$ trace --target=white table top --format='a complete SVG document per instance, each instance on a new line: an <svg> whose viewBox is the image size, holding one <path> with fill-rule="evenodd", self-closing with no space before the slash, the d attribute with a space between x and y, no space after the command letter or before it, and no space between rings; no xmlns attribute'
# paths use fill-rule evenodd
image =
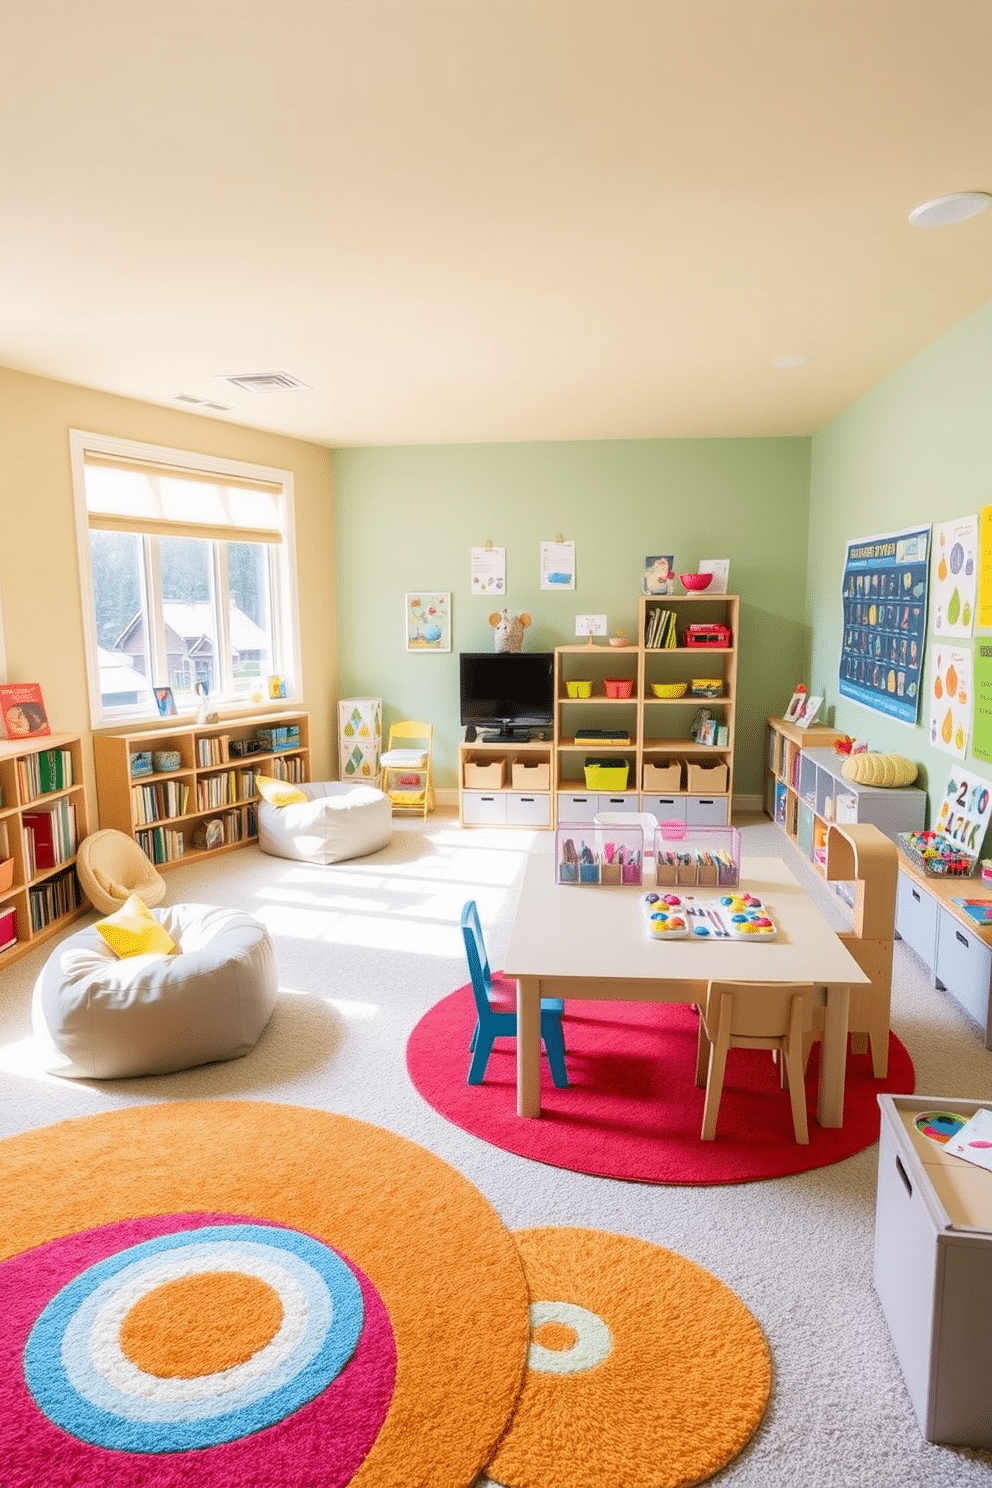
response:
<svg viewBox="0 0 992 1488"><path fill-rule="evenodd" d="M779 931L776 940L763 943L694 938L666 943L648 936L643 909L644 896L655 888L654 883L623 887L557 884L554 854L537 851L529 857L503 969L511 976L698 981L714 979L814 983L818 985L863 985L870 981L780 858L743 858L739 890L658 888L656 892L715 899L728 892L749 892L762 899Z"/></svg>

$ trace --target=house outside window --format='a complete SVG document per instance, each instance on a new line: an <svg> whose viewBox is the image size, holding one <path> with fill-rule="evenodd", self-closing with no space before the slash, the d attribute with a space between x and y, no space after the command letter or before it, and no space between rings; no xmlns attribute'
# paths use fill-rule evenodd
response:
<svg viewBox="0 0 992 1488"><path fill-rule="evenodd" d="M171 686L179 714L196 711L204 686L214 709L241 708L267 700L270 673L288 678L287 695L297 701L301 694L296 603L292 473L74 431L70 432L93 728L158 716L153 688Z"/></svg>

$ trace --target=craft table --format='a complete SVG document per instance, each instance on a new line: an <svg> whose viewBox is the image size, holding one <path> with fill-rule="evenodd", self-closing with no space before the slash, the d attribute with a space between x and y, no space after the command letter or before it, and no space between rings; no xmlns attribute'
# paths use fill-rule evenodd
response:
<svg viewBox="0 0 992 1488"><path fill-rule="evenodd" d="M782 861L775 858L743 859L739 890L699 889L674 892L716 897L725 892L750 892L763 900L779 931L775 941L757 944L711 938L661 942L648 936L642 901L654 883L626 887L566 885L555 882L555 856L539 849L529 855L505 963L505 973L518 979L517 1076L518 1114L529 1117L540 1116L540 998L545 997L609 1001L702 1002L707 982L714 979L812 983L825 1010L817 1119L824 1128L842 1126L850 986L870 981Z"/></svg>

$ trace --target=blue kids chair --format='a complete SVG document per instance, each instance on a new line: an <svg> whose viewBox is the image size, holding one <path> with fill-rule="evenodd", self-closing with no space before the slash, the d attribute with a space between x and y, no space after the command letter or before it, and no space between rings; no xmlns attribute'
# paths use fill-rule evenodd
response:
<svg viewBox="0 0 992 1488"><path fill-rule="evenodd" d="M470 900L462 907L461 924L477 1012L477 1023L470 1046L473 1055L468 1072L467 1084L482 1084L495 1037L517 1035L516 981L491 972L475 901ZM568 1088L562 1020L564 1003L560 998L541 999L541 1034L555 1087Z"/></svg>

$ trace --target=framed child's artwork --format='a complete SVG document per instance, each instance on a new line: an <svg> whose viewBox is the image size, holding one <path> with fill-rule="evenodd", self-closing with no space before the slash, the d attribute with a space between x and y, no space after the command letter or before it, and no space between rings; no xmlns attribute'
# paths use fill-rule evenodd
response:
<svg viewBox="0 0 992 1488"><path fill-rule="evenodd" d="M164 717L177 715L177 708L171 687L165 686L154 688L154 694L159 714Z"/></svg>
<svg viewBox="0 0 992 1488"><path fill-rule="evenodd" d="M406 650L416 652L451 652L451 592L420 592L407 594L405 598Z"/></svg>
<svg viewBox="0 0 992 1488"><path fill-rule="evenodd" d="M793 720L798 728L802 728L813 725L823 701L823 697L807 697L804 702L804 706L798 716Z"/></svg>
<svg viewBox="0 0 992 1488"><path fill-rule="evenodd" d="M784 716L784 721L796 723L802 715L808 699L808 694L805 686L800 686L793 694Z"/></svg>

